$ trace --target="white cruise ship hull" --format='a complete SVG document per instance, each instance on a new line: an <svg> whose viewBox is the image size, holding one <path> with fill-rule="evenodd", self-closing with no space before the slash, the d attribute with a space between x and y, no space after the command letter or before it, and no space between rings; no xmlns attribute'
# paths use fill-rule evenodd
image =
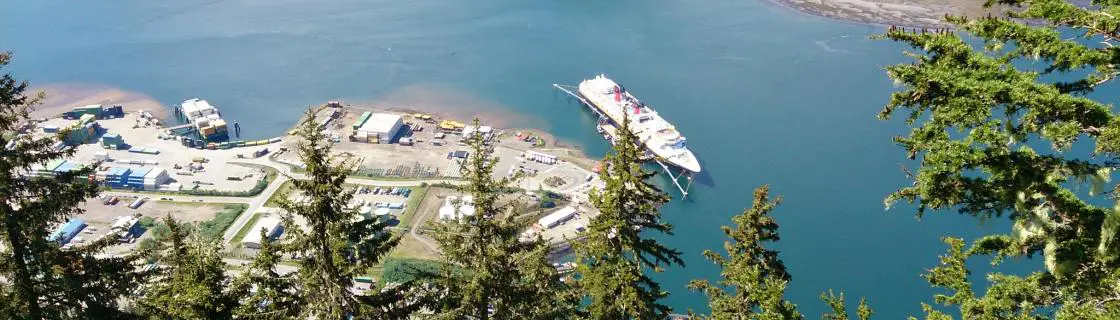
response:
<svg viewBox="0 0 1120 320"><path fill-rule="evenodd" d="M641 113L630 115L631 131L635 133L643 143L643 147L658 158L662 162L693 173L699 173L702 169L698 160L690 150L683 146L683 140L671 125L646 106L641 106L646 113ZM621 101L627 98L634 98L627 93L621 90L611 93L612 88L618 87L617 83L603 76L599 76L594 79L585 80L578 85L578 93L599 113L613 122L621 125L622 119L632 107ZM644 119L649 119L648 123L642 123Z"/></svg>

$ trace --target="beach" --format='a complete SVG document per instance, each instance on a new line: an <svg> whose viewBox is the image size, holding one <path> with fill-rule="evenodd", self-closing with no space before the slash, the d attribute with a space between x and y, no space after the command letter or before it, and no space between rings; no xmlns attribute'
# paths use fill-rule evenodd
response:
<svg viewBox="0 0 1120 320"><path fill-rule="evenodd" d="M973 17L996 13L1000 11L983 8L983 1L957 0L770 0L772 3L811 15L840 20L880 25L889 25L924 28L951 28L953 25L944 21L944 15L963 15Z"/></svg>
<svg viewBox="0 0 1120 320"><path fill-rule="evenodd" d="M41 105L37 106L31 114L33 118L49 118L58 116L65 112L69 111L74 107L95 104L101 104L106 106L121 105L127 112L141 110L147 111L161 119L166 119L169 111L161 103L151 96L107 85L80 83L55 83L35 86L30 89L31 92L43 91L46 95Z"/></svg>

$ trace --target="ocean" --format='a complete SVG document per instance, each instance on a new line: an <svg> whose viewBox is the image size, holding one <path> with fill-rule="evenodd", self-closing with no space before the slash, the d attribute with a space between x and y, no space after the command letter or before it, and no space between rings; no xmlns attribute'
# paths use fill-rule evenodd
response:
<svg viewBox="0 0 1120 320"><path fill-rule="evenodd" d="M675 234L657 238L684 253L687 266L671 268L655 277L672 295L664 301L678 312L706 310L705 298L684 288L689 279L717 279L719 270L701 256L704 249L722 250L721 226L750 205L752 189L765 183L785 201L774 213L781 226L780 252L793 276L788 295L811 319L827 309L817 296L830 289L844 291L852 304L866 296L881 320L921 314L919 302L931 302L934 291L919 275L936 264L943 234L966 237L1007 230L1008 222L999 219L983 223L951 212L931 214L919 221L905 203L884 211L883 197L909 183L899 166L914 166L890 138L908 132L901 120L881 121L875 117L894 88L882 68L906 60L900 45L867 39L884 28L812 17L761 1L549 1L244 0L116 1L0 0L0 50L15 51L11 72L40 86L58 83L106 86L147 95L168 106L198 96L221 108L226 119L239 121L247 140L283 134L307 107L332 100L480 115L504 125L544 129L593 156L602 156L608 146L594 131L595 118L550 85L554 83L573 84L599 73L607 73L676 124L705 166L688 200L677 199L663 208L663 218L675 225ZM1020 271L1041 265L1028 260L1015 266ZM983 274L987 261L975 262L975 274Z"/></svg>

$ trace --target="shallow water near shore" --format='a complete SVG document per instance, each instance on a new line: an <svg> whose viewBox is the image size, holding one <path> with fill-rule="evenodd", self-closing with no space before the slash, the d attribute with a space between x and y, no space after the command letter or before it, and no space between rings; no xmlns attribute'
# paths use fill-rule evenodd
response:
<svg viewBox="0 0 1120 320"><path fill-rule="evenodd" d="M423 107L455 114L489 114L511 125L541 128L597 157L608 148L594 130L595 118L550 85L554 83L574 84L598 73L609 74L677 125L706 169L687 200L675 200L663 209L664 218L675 225L675 235L658 238L683 252L687 267L672 267L655 278L673 295L664 301L679 312L706 310L705 298L684 288L689 279L717 279L718 270L700 256L703 249L723 250L719 227L750 204L752 188L766 184L786 201L774 213L782 227L779 247L793 277L788 296L813 319L826 308L817 295L831 288L844 291L852 304L865 295L882 320L920 314L920 302L932 302L933 291L918 275L935 264L944 247L937 237L948 234L967 237L1008 229L1003 219L983 225L954 213L933 214L918 222L906 206L884 212L882 197L908 183L898 166L905 163L903 150L891 144L891 136L907 132L900 121L879 121L874 118L893 88L881 68L905 60L899 45L866 39L882 28L815 18L756 1L622 1L586 3L567 1L272 1L136 1L84 2L0 0L0 48L14 50L13 73L36 84L94 83L151 96L167 107L193 97L205 98L242 126L244 139L282 135L308 106L334 99L399 107ZM978 260L974 274L982 274L985 262Z"/></svg>

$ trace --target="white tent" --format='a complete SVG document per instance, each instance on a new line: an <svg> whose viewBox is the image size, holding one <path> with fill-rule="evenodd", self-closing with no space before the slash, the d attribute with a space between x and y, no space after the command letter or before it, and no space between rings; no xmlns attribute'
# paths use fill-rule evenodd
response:
<svg viewBox="0 0 1120 320"><path fill-rule="evenodd" d="M272 218L261 218L245 235L241 243L246 247L251 248L260 248L262 241L269 241L279 236L283 231L280 220ZM262 240L260 230L265 230L265 234L269 239L263 239Z"/></svg>
<svg viewBox="0 0 1120 320"><path fill-rule="evenodd" d="M442 220L460 219L465 216L473 216L475 212L473 205L473 196L463 196L460 200L458 197L450 196L445 199L445 203L439 210L439 218Z"/></svg>
<svg viewBox="0 0 1120 320"><path fill-rule="evenodd" d="M574 207L566 206L546 216L539 219L538 222L539 225L544 228L552 228L560 223L572 218L578 212Z"/></svg>

